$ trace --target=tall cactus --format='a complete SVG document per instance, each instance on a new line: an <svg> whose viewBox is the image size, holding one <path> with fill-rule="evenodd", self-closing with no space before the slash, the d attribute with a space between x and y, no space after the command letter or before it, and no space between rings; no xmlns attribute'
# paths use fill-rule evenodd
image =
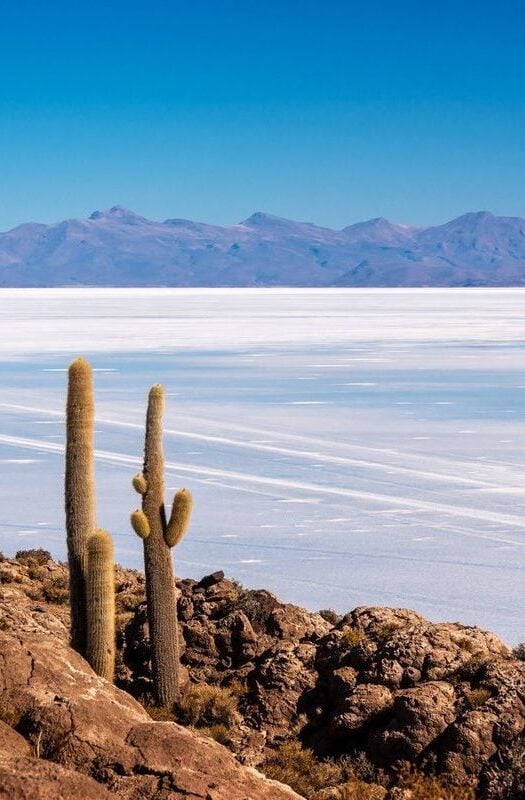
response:
<svg viewBox="0 0 525 800"><path fill-rule="evenodd" d="M89 536L87 546L87 559L88 563L86 595L87 603L87 637L86 658L95 672L109 681L113 681L115 665L115 604L113 544L110 534L103 530L97 530Z"/></svg>
<svg viewBox="0 0 525 800"><path fill-rule="evenodd" d="M86 602L87 560L87 538L96 528L94 451L94 401L92 371L88 362L82 358L77 358L69 367L66 419L65 507L70 584L71 624L71 646L84 656L86 651Z"/></svg>
<svg viewBox="0 0 525 800"><path fill-rule="evenodd" d="M133 478L133 486L142 497L142 510L133 512L131 520L134 530L143 541L145 565L147 608L149 625L152 668L156 698L159 705L170 706L177 698L179 691L179 647L176 602L171 547L180 541L188 526L191 509L191 494L184 489L175 496L170 523L167 523L164 502L164 462L162 442L162 420L164 409L164 388L156 384L150 390L147 409L143 473Z"/></svg>

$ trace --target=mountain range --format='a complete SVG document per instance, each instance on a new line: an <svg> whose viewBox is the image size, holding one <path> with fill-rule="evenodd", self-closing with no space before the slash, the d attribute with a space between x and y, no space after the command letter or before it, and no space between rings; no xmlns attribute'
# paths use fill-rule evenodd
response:
<svg viewBox="0 0 525 800"><path fill-rule="evenodd" d="M326 287L525 286L525 218L496 216L488 212L468 213L442 225L427 227L396 225L380 217L336 230L258 212L239 224L223 227L180 219L153 221L116 205L107 211L96 211L87 219L70 219L54 224L26 223L0 235L0 287L115 286L122 287L169 286L247 287L258 286Z"/></svg>

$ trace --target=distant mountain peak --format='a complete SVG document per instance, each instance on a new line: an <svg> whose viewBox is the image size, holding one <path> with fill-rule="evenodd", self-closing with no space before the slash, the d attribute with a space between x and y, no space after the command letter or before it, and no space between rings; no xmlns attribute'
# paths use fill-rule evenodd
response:
<svg viewBox="0 0 525 800"><path fill-rule="evenodd" d="M246 225L257 226L266 225L285 224L289 225L293 223L288 219L260 211L257 211L239 224Z"/></svg>
<svg viewBox="0 0 525 800"><path fill-rule="evenodd" d="M377 243L382 242L386 245L392 245L399 244L411 237L417 229L417 227L392 223L384 217L378 217L366 221L353 224L344 228L342 232L351 241L359 242Z"/></svg>
<svg viewBox="0 0 525 800"><path fill-rule="evenodd" d="M131 224L149 222L146 218L137 214L131 210L120 205L116 205L107 210L101 211L95 211L90 215L89 219L94 221L99 220L113 220Z"/></svg>

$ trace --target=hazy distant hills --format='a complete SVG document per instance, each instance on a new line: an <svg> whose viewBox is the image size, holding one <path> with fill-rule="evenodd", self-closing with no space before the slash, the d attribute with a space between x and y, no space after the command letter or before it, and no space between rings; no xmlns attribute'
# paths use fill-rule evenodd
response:
<svg viewBox="0 0 525 800"><path fill-rule="evenodd" d="M384 219L375 219L334 230L258 212L240 224L224 228L178 218L156 223L116 205L108 211L93 213L89 219L73 219L49 225L28 222L0 235L0 287L103 286L216 286L231 287L276 286L316 287L503 286L525 285L525 220L517 217L498 217L487 212L469 213L440 226L422 228L392 224Z"/></svg>

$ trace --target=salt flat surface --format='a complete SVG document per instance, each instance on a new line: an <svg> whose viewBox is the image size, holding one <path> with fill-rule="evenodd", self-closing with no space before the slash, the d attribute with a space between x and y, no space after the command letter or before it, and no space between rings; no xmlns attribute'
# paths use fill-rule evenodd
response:
<svg viewBox="0 0 525 800"><path fill-rule="evenodd" d="M271 588L283 598L312 608L331 607L343 611L362 603L413 607L435 620L456 620L493 629L512 643L524 639L525 455L525 290L78 290L0 290L0 473L0 549L10 554L21 548L43 546L63 559L63 412L67 364L78 353L90 358L96 370L98 523L114 533L119 561L137 567L142 563L140 541L129 531L128 514L138 503L129 481L140 465L146 392L152 383L163 382L168 394L166 429L167 486L189 486L196 497L192 529L175 554L178 573L196 577L219 568L247 585Z"/></svg>

